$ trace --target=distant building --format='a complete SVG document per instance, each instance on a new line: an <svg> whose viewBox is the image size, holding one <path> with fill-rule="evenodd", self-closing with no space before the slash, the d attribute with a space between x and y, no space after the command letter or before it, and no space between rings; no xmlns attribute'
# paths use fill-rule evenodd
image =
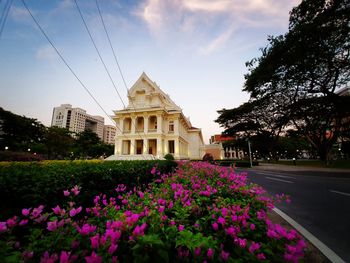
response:
<svg viewBox="0 0 350 263"><path fill-rule="evenodd" d="M206 145L206 153L208 153L212 154L214 158L216 158L220 155L221 159L243 159L244 157L244 151L238 148L227 146L223 147L225 146L221 145L225 142L233 141L236 140L236 136L227 136L219 134L215 135L211 136L209 145ZM217 145L216 147L214 146Z"/></svg>
<svg viewBox="0 0 350 263"><path fill-rule="evenodd" d="M114 144L115 142L116 131L116 127L111 125L104 125L103 137L103 141L108 144Z"/></svg>
<svg viewBox="0 0 350 263"><path fill-rule="evenodd" d="M87 114L86 111L80 108L72 108L72 105L68 104L62 104L62 105L53 109L52 119L51 126L61 127L62 128L66 128L70 131L77 133L82 132L86 130L89 130L97 134L100 139L103 140L104 118L100 116L95 116Z"/></svg>
<svg viewBox="0 0 350 263"><path fill-rule="evenodd" d="M110 159L139 159L162 158L169 153L173 155L176 159L201 159L204 154L203 148L204 144L201 129L193 127L189 119L185 117L180 107L173 102L168 95L163 92L156 83L151 80L144 72L131 88L128 94L129 103L127 107L121 110L115 111L114 119L118 128L116 133L115 142L115 155Z"/></svg>

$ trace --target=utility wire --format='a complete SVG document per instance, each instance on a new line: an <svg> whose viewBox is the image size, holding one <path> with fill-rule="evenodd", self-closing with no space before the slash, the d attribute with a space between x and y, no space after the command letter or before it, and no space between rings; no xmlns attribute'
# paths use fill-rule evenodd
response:
<svg viewBox="0 0 350 263"><path fill-rule="evenodd" d="M98 49L90 31L84 18L76 0L74 0L76 7L79 13L85 27L92 42L98 55L100 60L103 65L106 72L111 82L121 101L125 108L125 105L117 88L106 65Z"/></svg>
<svg viewBox="0 0 350 263"><path fill-rule="evenodd" d="M2 19L0 21L1 22L0 27L0 39L2 34L2 33L4 29L8 15L11 8L11 6L13 2L13 0L8 0L7 2L7 6L5 3L4 11L2 15Z"/></svg>
<svg viewBox="0 0 350 263"><path fill-rule="evenodd" d="M25 8L30 15L37 26L46 39L50 44L63 62L78 81L80 84L84 89L90 96L105 114L105 115L115 123L115 122L107 113L101 105L97 100L92 94L89 90L80 79L64 58L59 51L55 46L43 29L30 10L26 4L24 0L21 0ZM119 127L117 126L116 126L119 130L120 131L121 131ZM130 143L132 145L131 140Z"/></svg>
<svg viewBox="0 0 350 263"><path fill-rule="evenodd" d="M109 45L112 51L113 55L115 61L119 72L123 81L124 86L127 92L128 96L130 95L129 90L127 87L127 85L124 76L117 58L116 53L111 42L111 40L104 21L100 7L98 3L98 0L95 0L96 5L97 7L101 22L103 26L106 36L108 40ZM131 103L135 112L136 112L136 108L132 100L130 100ZM135 129L140 137L141 138L142 138L141 134L137 131L135 124L134 125ZM147 139L146 136L145 139ZM145 146L144 147L145 149Z"/></svg>
<svg viewBox="0 0 350 263"><path fill-rule="evenodd" d="M107 74L108 74L109 78L123 105L125 109L126 107L126 106L123 100L120 95L116 86L107 67L96 44L90 30L89 29L79 6L77 2L77 0L74 0L76 6L81 18L91 40L100 59L100 60L104 67ZM142 140L148 138L143 138L139 131L138 131L136 126L134 122L131 120L131 124L134 126L135 130L138 135ZM122 76L124 84L129 95L129 92L126 86L125 80ZM106 30L105 25L103 20L102 19L102 23L105 30ZM109 41L110 45L111 45L110 39L107 33L107 37ZM147 151L145 144L143 144L143 148ZM116 60L116 58L115 53L113 48L113 53ZM119 72L121 72L121 70L119 66L119 62L118 64ZM98 7L99 12L100 14L100 11Z"/></svg>

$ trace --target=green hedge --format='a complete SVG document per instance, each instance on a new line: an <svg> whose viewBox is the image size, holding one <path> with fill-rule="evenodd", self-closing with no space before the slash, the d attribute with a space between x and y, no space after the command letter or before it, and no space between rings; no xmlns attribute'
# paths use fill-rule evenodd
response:
<svg viewBox="0 0 350 263"><path fill-rule="evenodd" d="M215 160L215 164L216 163L221 166L227 166L244 167L250 167L250 163L249 161L245 161L229 160ZM254 166L258 166L259 164L259 162L257 161L253 161L252 164Z"/></svg>
<svg viewBox="0 0 350 263"><path fill-rule="evenodd" d="M0 219L4 219L8 216L15 214L19 214L22 208L27 208L37 206L44 203L49 207L59 203L62 198L62 191L76 185L80 186L85 194L79 195L79 201L86 205L91 205L92 197L100 193L104 193L108 195L112 194L118 184L123 184L130 188L137 186L143 188L158 176L151 173L152 167L157 166L157 170L163 174L171 172L176 168L177 164L171 161L84 161L46 161L44 162L36 162L26 163L22 162L0 163Z"/></svg>

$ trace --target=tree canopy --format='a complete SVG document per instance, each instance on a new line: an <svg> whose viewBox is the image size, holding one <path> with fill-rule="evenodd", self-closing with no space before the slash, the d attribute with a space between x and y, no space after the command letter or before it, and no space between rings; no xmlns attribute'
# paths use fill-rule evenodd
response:
<svg viewBox="0 0 350 263"><path fill-rule="evenodd" d="M220 115L216 121L224 127L226 134L241 133L247 135L254 134L269 133L273 136L278 136L281 130L294 129L307 139L311 145L315 148L322 159L328 160L331 147L344 132L349 125L348 121L350 114L350 96L339 96L338 91L346 87L350 81L350 3L345 0L303 0L300 5L294 8L291 12L289 22L289 31L284 35L268 37L268 45L261 50L261 56L246 63L249 72L245 75L244 91L250 93L250 100L237 108L217 111Z"/></svg>

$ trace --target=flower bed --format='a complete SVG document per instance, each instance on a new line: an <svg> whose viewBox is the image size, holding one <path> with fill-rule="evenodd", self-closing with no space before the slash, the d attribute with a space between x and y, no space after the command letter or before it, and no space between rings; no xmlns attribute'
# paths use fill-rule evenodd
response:
<svg viewBox="0 0 350 263"><path fill-rule="evenodd" d="M129 187L140 186L145 187L155 179L155 176L151 174L152 167L156 166L163 173L168 173L172 171L176 168L177 164L171 161L76 161L47 161L30 163L20 162L6 162L0 163L0 205L0 221L12 215L20 212L22 207L33 207L45 202L46 206L50 206L61 204L61 194L63 190L77 184L85 190L75 200L85 206L91 206L93 197L102 192L109 195L113 193L115 186L122 183Z"/></svg>
<svg viewBox="0 0 350 263"><path fill-rule="evenodd" d="M84 208L73 201L83 190L76 186L62 193L68 200L68 204L64 209L57 205L48 212L43 212L44 207L23 209L20 217L13 217L4 222L0 222L0 257L1 261L66 262L209 262L223 261L232 262L296 262L304 256L305 243L295 230L288 231L279 225L273 224L266 216L268 209L273 207L273 200L265 195L264 190L255 185L246 185L246 174L235 174L233 170L204 163L181 163L174 175L163 175L144 191L137 188L127 192L125 186L118 185L115 196L109 197L103 194L94 197L94 207ZM160 174L154 168L151 174ZM284 195L277 198L283 199Z"/></svg>

